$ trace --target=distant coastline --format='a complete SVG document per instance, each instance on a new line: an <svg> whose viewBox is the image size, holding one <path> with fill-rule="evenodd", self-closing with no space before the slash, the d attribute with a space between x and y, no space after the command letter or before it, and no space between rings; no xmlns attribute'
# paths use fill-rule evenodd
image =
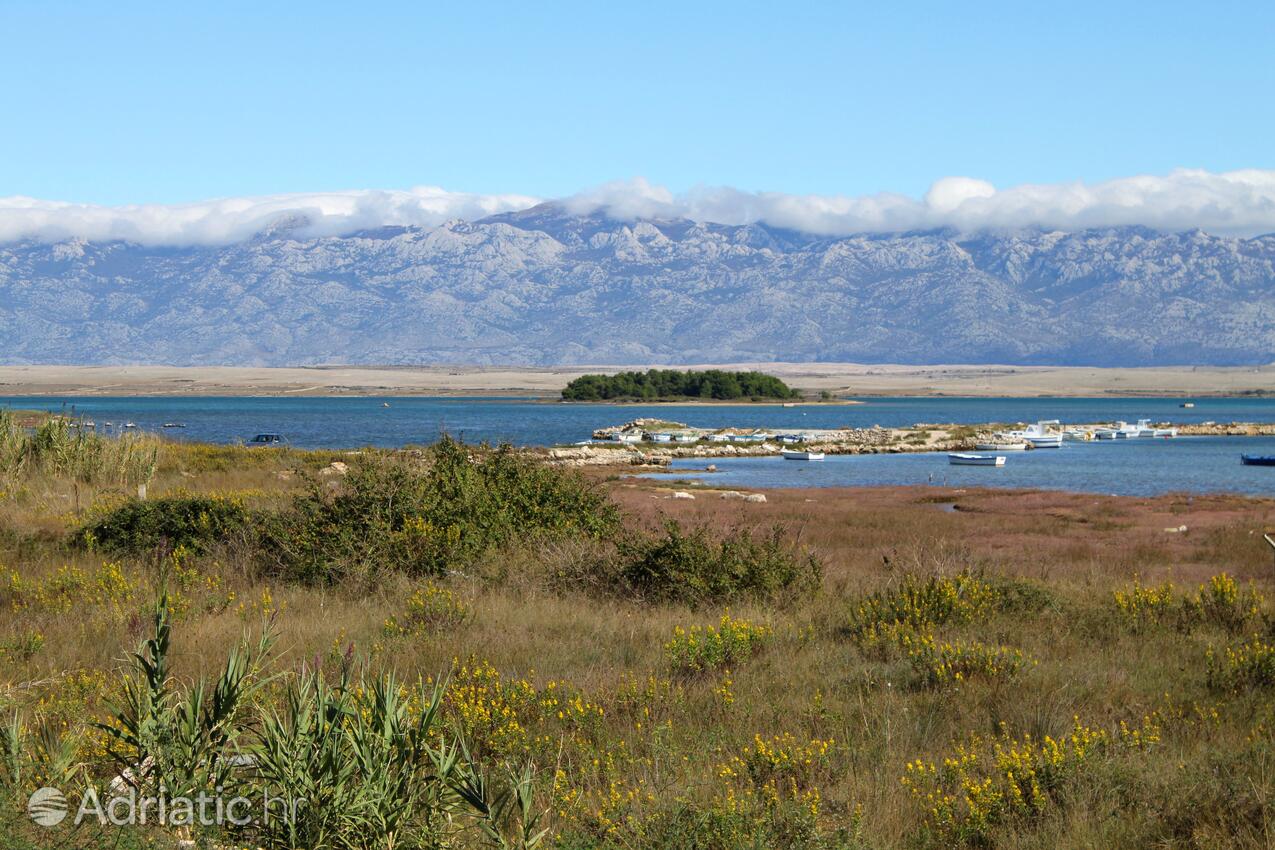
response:
<svg viewBox="0 0 1275 850"><path fill-rule="evenodd" d="M229 367L0 365L0 396L427 396L524 397L535 400L557 399L565 384L583 374L636 368L632 366L592 366L541 368L452 366L400 366ZM704 364L702 368L762 369L806 393L829 392L839 397L1135 397L1158 396L1198 398L1275 395L1275 365L1256 367L1188 367L1106 368L984 365L896 365L780 362L774 363ZM710 404L714 402L665 402L665 404ZM796 403L828 404L813 400Z"/></svg>

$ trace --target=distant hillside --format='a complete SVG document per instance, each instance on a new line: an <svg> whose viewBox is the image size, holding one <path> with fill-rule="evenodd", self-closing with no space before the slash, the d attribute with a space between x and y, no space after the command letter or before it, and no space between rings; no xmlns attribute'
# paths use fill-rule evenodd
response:
<svg viewBox="0 0 1275 850"><path fill-rule="evenodd" d="M322 363L383 364L457 363L542 365L793 361L938 362L1096 365L1253 364L1275 360L1275 235L1240 240L1195 232L1171 234L1135 229L966 235L939 232L823 238L756 225L729 226L678 221L623 222L544 207L433 228L389 228L338 238L301 238L293 221L247 242L224 247L147 247L121 242L0 245L0 359L10 363L297 365Z"/></svg>

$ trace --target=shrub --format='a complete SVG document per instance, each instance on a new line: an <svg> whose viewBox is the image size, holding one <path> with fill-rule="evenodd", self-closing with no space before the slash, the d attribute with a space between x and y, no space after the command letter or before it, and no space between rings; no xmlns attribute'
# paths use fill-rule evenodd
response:
<svg viewBox="0 0 1275 850"><path fill-rule="evenodd" d="M1200 621L1238 633L1249 624L1261 617L1266 600L1259 591L1252 587L1241 588L1235 580L1224 572L1210 578L1207 584L1201 585L1195 597L1184 602L1184 614L1188 621Z"/></svg>
<svg viewBox="0 0 1275 850"><path fill-rule="evenodd" d="M671 640L665 644L665 658L676 673L693 674L734 666L760 652L771 635L771 629L764 625L755 625L744 620L732 618L726 613L717 626L693 626L688 630L678 625Z"/></svg>
<svg viewBox="0 0 1275 850"><path fill-rule="evenodd" d="M1275 686L1275 646L1265 642L1255 635L1250 640L1227 646L1220 655L1210 648L1207 658L1207 680L1210 686L1218 690L1238 691Z"/></svg>
<svg viewBox="0 0 1275 850"><path fill-rule="evenodd" d="M758 540L744 529L715 540L702 525L688 532L675 520L666 522L663 536L631 538L620 545L621 575L628 589L645 599L663 601L680 601L692 604L726 601L742 597L774 599L784 595L796 596L811 593L819 587L823 566L813 554L795 552L786 544L782 527L774 528L769 536Z"/></svg>
<svg viewBox="0 0 1275 850"><path fill-rule="evenodd" d="M1241 588L1235 580L1226 573L1220 573L1201 586L1193 597L1176 598L1173 585L1167 582L1157 587L1144 587L1136 579L1131 589L1113 592L1114 602L1123 620L1136 632L1150 625L1172 622L1179 628L1187 631L1199 625L1212 626L1236 633L1262 619L1266 601L1262 593L1252 587Z"/></svg>
<svg viewBox="0 0 1275 850"><path fill-rule="evenodd" d="M406 613L399 617L389 617L383 627L383 634L387 637L393 637L424 634L445 628L458 626L470 616L469 606L449 589L431 583L412 593L408 600Z"/></svg>
<svg viewBox="0 0 1275 850"><path fill-rule="evenodd" d="M164 544L173 547L184 546L195 551L203 551L211 544L248 528L250 524L250 514L239 501L205 496L177 496L144 501L132 499L83 526L80 531L80 539L89 544L111 550L134 553L148 552Z"/></svg>
<svg viewBox="0 0 1275 850"><path fill-rule="evenodd" d="M850 615L846 631L852 637L865 643L873 642L884 632L896 632L901 627L916 631L951 622L967 622L986 615L998 605L1001 595L996 587L967 569L953 576L931 576L922 578L912 573L904 573L896 586L864 596Z"/></svg>
<svg viewBox="0 0 1275 850"><path fill-rule="evenodd" d="M429 449L423 461L373 455L351 465L350 472L335 491L316 482L268 525L263 555L269 563L293 577L330 582L354 571L371 572L388 567L419 575L441 575L449 569L462 567L492 548L518 541L601 535L618 525L618 512L606 496L572 471L542 465L507 448L471 447L446 437Z"/></svg>
<svg viewBox="0 0 1275 850"><path fill-rule="evenodd" d="M1118 590L1113 593L1114 602L1123 620L1135 631L1139 631L1151 624L1157 624L1168 618L1174 611L1174 589L1172 583L1166 582L1158 587L1147 587L1140 584L1139 580L1135 577L1133 585L1130 589L1123 591Z"/></svg>
<svg viewBox="0 0 1275 850"><path fill-rule="evenodd" d="M952 685L974 678L1007 679L1014 677L1028 664L1028 660L1021 650L1002 646L990 646L974 641L937 642L932 635L927 634L905 641L909 662L923 683L934 686Z"/></svg>
<svg viewBox="0 0 1275 850"><path fill-rule="evenodd" d="M925 810L925 822L935 846L990 845L993 828L1010 820L1031 821L1041 818L1059 803L1068 785L1092 768L1092 763L1110 749L1141 750L1160 741L1160 714L1154 713L1144 718L1141 726L1131 727L1123 723L1115 734L1081 724L1077 718L1069 735L1038 739L1028 734L1016 739L1004 734L989 739L975 735L939 763L917 760L907 765L902 781Z"/></svg>

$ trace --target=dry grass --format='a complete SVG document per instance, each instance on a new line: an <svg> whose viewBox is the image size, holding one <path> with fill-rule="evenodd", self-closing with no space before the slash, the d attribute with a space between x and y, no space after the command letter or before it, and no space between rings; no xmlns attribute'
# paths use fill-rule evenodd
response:
<svg viewBox="0 0 1275 850"><path fill-rule="evenodd" d="M1208 626L1137 631L1122 623L1111 594L1134 580L1192 588L1223 571L1275 599L1271 554L1257 533L1270 523L1275 502L1224 497L1132 499L1071 494L905 488L769 492L766 504L722 500L706 490L693 500L673 500L657 486L621 479L607 484L631 527L655 529L667 517L720 530L782 526L826 564L822 592L794 608L738 603L729 612L774 631L759 653L729 672L678 679L663 650L676 628L717 623L723 607L646 606L599 593L563 592L541 580L547 565L582 557L569 543L505 550L443 584L471 613L459 623L431 633L386 636L385 619L401 614L418 581L395 576L372 588L311 587L262 582L232 548L199 557L187 579L175 667L186 675L211 672L245 629L273 614L281 637L281 666L291 669L354 651L373 665L412 676L447 675L460 665L489 664L505 682L524 680L541 695L554 683L604 710L588 725L525 712L522 751L538 761L555 836L569 846L659 846L673 841L672 813L688 809L737 824L704 843L724 847L753 835L802 846L906 847L967 842L1014 848L1070 846L1258 847L1270 845L1275 769L1268 733L1275 721L1269 692L1219 693L1206 686L1205 654L1232 637ZM120 565L128 588L78 587L65 603L19 604L7 578L12 572L24 586L50 587L68 569L91 575L108 557L68 547L64 537L76 524L68 484L42 480L0 506L0 646L13 647L35 632L44 638L38 651L1 658L0 704L78 717L98 710L97 694L73 689L76 671L108 671L100 683L110 686L116 663L135 643L158 568L142 558ZM1081 722L1113 733L1157 710L1167 713L1156 743L1102 754L1068 779L1037 814L1006 816L976 834L943 833L900 780L912 760L940 761L972 736L1060 736ZM1017 648L1036 662L1011 679L992 677L942 687L921 682L898 653L870 651L843 633L849 612L860 595L894 585L903 573L952 575L967 568L1011 588L1000 607L983 617L937 628L941 638ZM238 493L254 504L278 504L340 454L168 447L150 493ZM789 735L799 748L832 740L825 754L800 770L768 762L755 741ZM755 772L731 779L722 770L737 756ZM794 833L756 831L762 823L781 822ZM104 504L123 495L100 490L89 497Z"/></svg>

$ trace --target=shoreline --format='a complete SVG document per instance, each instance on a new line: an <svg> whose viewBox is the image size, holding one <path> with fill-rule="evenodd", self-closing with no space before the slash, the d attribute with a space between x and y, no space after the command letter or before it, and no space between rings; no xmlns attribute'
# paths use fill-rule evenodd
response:
<svg viewBox="0 0 1275 850"><path fill-rule="evenodd" d="M0 365L0 396L261 396L378 397L386 396L469 397L521 396L532 401L556 400L565 385L582 374L649 368L638 364L540 368L503 366L373 366L231 367ZM686 366L668 368L715 368L764 371L807 393L825 391L858 398L924 397L945 398L1011 398L1056 397L1093 398L1212 398L1275 395L1275 364L1257 367L1194 367L1188 366L1111 368L989 365L895 365L889 364L753 362ZM715 402L649 402L668 406L714 404ZM797 404L835 404L811 399Z"/></svg>

